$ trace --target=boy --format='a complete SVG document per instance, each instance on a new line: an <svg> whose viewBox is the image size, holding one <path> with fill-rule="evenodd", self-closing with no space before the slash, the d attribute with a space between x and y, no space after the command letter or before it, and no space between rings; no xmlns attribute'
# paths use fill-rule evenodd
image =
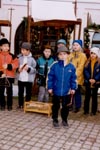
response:
<svg viewBox="0 0 100 150"><path fill-rule="evenodd" d="M49 98L49 94L47 89L46 86L46 81L48 70L53 62L54 62L54 60L51 56L51 47L48 45L47 44L44 48L43 52L43 56L40 56L37 61L37 70L38 76L39 80L38 78L39 90L38 97L38 101L43 102L48 102Z"/></svg>
<svg viewBox="0 0 100 150"><path fill-rule="evenodd" d="M62 102L61 115L62 121L62 125L64 126L68 126L68 120L69 109L68 105L70 102L70 96L75 93L76 88L77 90L76 75L76 70L74 66L70 63L68 63L68 49L64 46L60 47L59 47L57 51L58 57L58 61L57 61L52 65L48 74L48 79L47 84L48 88L48 92L53 95L53 99L52 101L53 105L52 108L52 112L53 126L55 127L59 127L58 118L58 113L60 106L60 101Z"/></svg>
<svg viewBox="0 0 100 150"><path fill-rule="evenodd" d="M7 95L7 107L8 111L12 110L13 100L12 95L13 97L13 93L12 89L13 91L12 84L14 83L15 71L17 69L18 65L18 60L14 55L10 53L10 43L6 38L2 38L0 41L1 50L0 55L0 78L1 76L0 80L1 84L4 80L5 81L9 84L7 85L6 86L4 82L4 85L0 85L0 100L1 110L5 110L6 104L4 93L6 87L7 93L6 91Z"/></svg>
<svg viewBox="0 0 100 150"><path fill-rule="evenodd" d="M18 108L21 109L23 108L24 102L24 87L26 90L26 96L25 101L29 101L31 100L32 90L32 85L34 81L36 72L36 62L34 58L32 57L31 50L31 44L27 42L23 42L21 46L21 54L19 56L19 60L18 75Z"/></svg>

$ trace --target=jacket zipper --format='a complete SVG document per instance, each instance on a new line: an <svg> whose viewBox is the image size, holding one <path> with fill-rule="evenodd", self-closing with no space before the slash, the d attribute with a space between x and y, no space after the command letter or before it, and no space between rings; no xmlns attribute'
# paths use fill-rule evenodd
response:
<svg viewBox="0 0 100 150"><path fill-rule="evenodd" d="M61 96L63 93L63 87L64 75L64 68L63 66L62 75L62 83L61 92Z"/></svg>

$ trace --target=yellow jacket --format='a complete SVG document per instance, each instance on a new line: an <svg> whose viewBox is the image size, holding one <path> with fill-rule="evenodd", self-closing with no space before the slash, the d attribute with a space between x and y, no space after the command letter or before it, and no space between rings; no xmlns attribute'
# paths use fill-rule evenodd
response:
<svg viewBox="0 0 100 150"><path fill-rule="evenodd" d="M85 63L87 59L86 55L82 52L80 51L76 52L72 52L69 56L69 62L70 62L75 66L76 70L77 79L78 85L83 85L84 79L83 71Z"/></svg>

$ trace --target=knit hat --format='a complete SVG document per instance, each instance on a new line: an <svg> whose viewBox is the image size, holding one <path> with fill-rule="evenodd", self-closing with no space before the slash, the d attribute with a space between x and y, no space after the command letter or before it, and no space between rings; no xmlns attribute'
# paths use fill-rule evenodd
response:
<svg viewBox="0 0 100 150"><path fill-rule="evenodd" d="M99 58L100 56L100 49L97 47L93 47L90 49L90 53L91 52L95 53Z"/></svg>
<svg viewBox="0 0 100 150"><path fill-rule="evenodd" d="M82 40L74 40L72 44L77 43L82 47Z"/></svg>
<svg viewBox="0 0 100 150"><path fill-rule="evenodd" d="M66 46L67 43L66 42L64 39L59 39L57 42L57 44L64 44Z"/></svg>
<svg viewBox="0 0 100 150"><path fill-rule="evenodd" d="M69 53L69 52L66 46L62 46L57 49L57 53L61 52L65 52Z"/></svg>
<svg viewBox="0 0 100 150"><path fill-rule="evenodd" d="M31 50L31 44L27 42L23 42L21 46L21 48L28 50Z"/></svg>
<svg viewBox="0 0 100 150"><path fill-rule="evenodd" d="M0 41L0 46L2 46L4 44L9 44L10 47L10 43L6 38L2 38Z"/></svg>

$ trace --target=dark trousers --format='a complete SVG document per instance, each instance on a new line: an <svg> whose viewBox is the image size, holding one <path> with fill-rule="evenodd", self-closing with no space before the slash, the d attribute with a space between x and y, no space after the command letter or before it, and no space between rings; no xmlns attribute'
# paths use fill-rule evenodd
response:
<svg viewBox="0 0 100 150"><path fill-rule="evenodd" d="M15 79L9 78L7 78L9 83L9 86L5 85L4 86L0 86L0 103L1 107L5 107L6 106L6 102L4 92L5 94L5 89L6 87L7 101L7 107L12 107L13 103L13 91L12 84L14 80Z"/></svg>
<svg viewBox="0 0 100 150"><path fill-rule="evenodd" d="M18 81L18 102L19 106L23 106L24 104L24 91L25 89L26 93L25 101L30 101L31 100L32 92L32 82L24 82Z"/></svg>
<svg viewBox="0 0 100 150"><path fill-rule="evenodd" d="M82 101L81 94L81 86L79 84L78 87L76 90L74 97L74 104L75 106L73 107L77 108L81 108Z"/></svg>
<svg viewBox="0 0 100 150"><path fill-rule="evenodd" d="M61 112L61 116L62 120L67 121L68 116L69 112L69 107L66 105L69 104L71 99L70 95L62 96L58 96L54 95L52 101L53 104L52 109L52 116L53 120L58 120L58 115L60 107L60 101L62 105Z"/></svg>
<svg viewBox="0 0 100 150"><path fill-rule="evenodd" d="M92 97L91 111L91 113L96 114L97 110L97 104L98 106L97 97L98 88L97 87L95 88L91 88L88 86L86 86L85 100L84 103L84 113L89 113L90 103L90 98Z"/></svg>

